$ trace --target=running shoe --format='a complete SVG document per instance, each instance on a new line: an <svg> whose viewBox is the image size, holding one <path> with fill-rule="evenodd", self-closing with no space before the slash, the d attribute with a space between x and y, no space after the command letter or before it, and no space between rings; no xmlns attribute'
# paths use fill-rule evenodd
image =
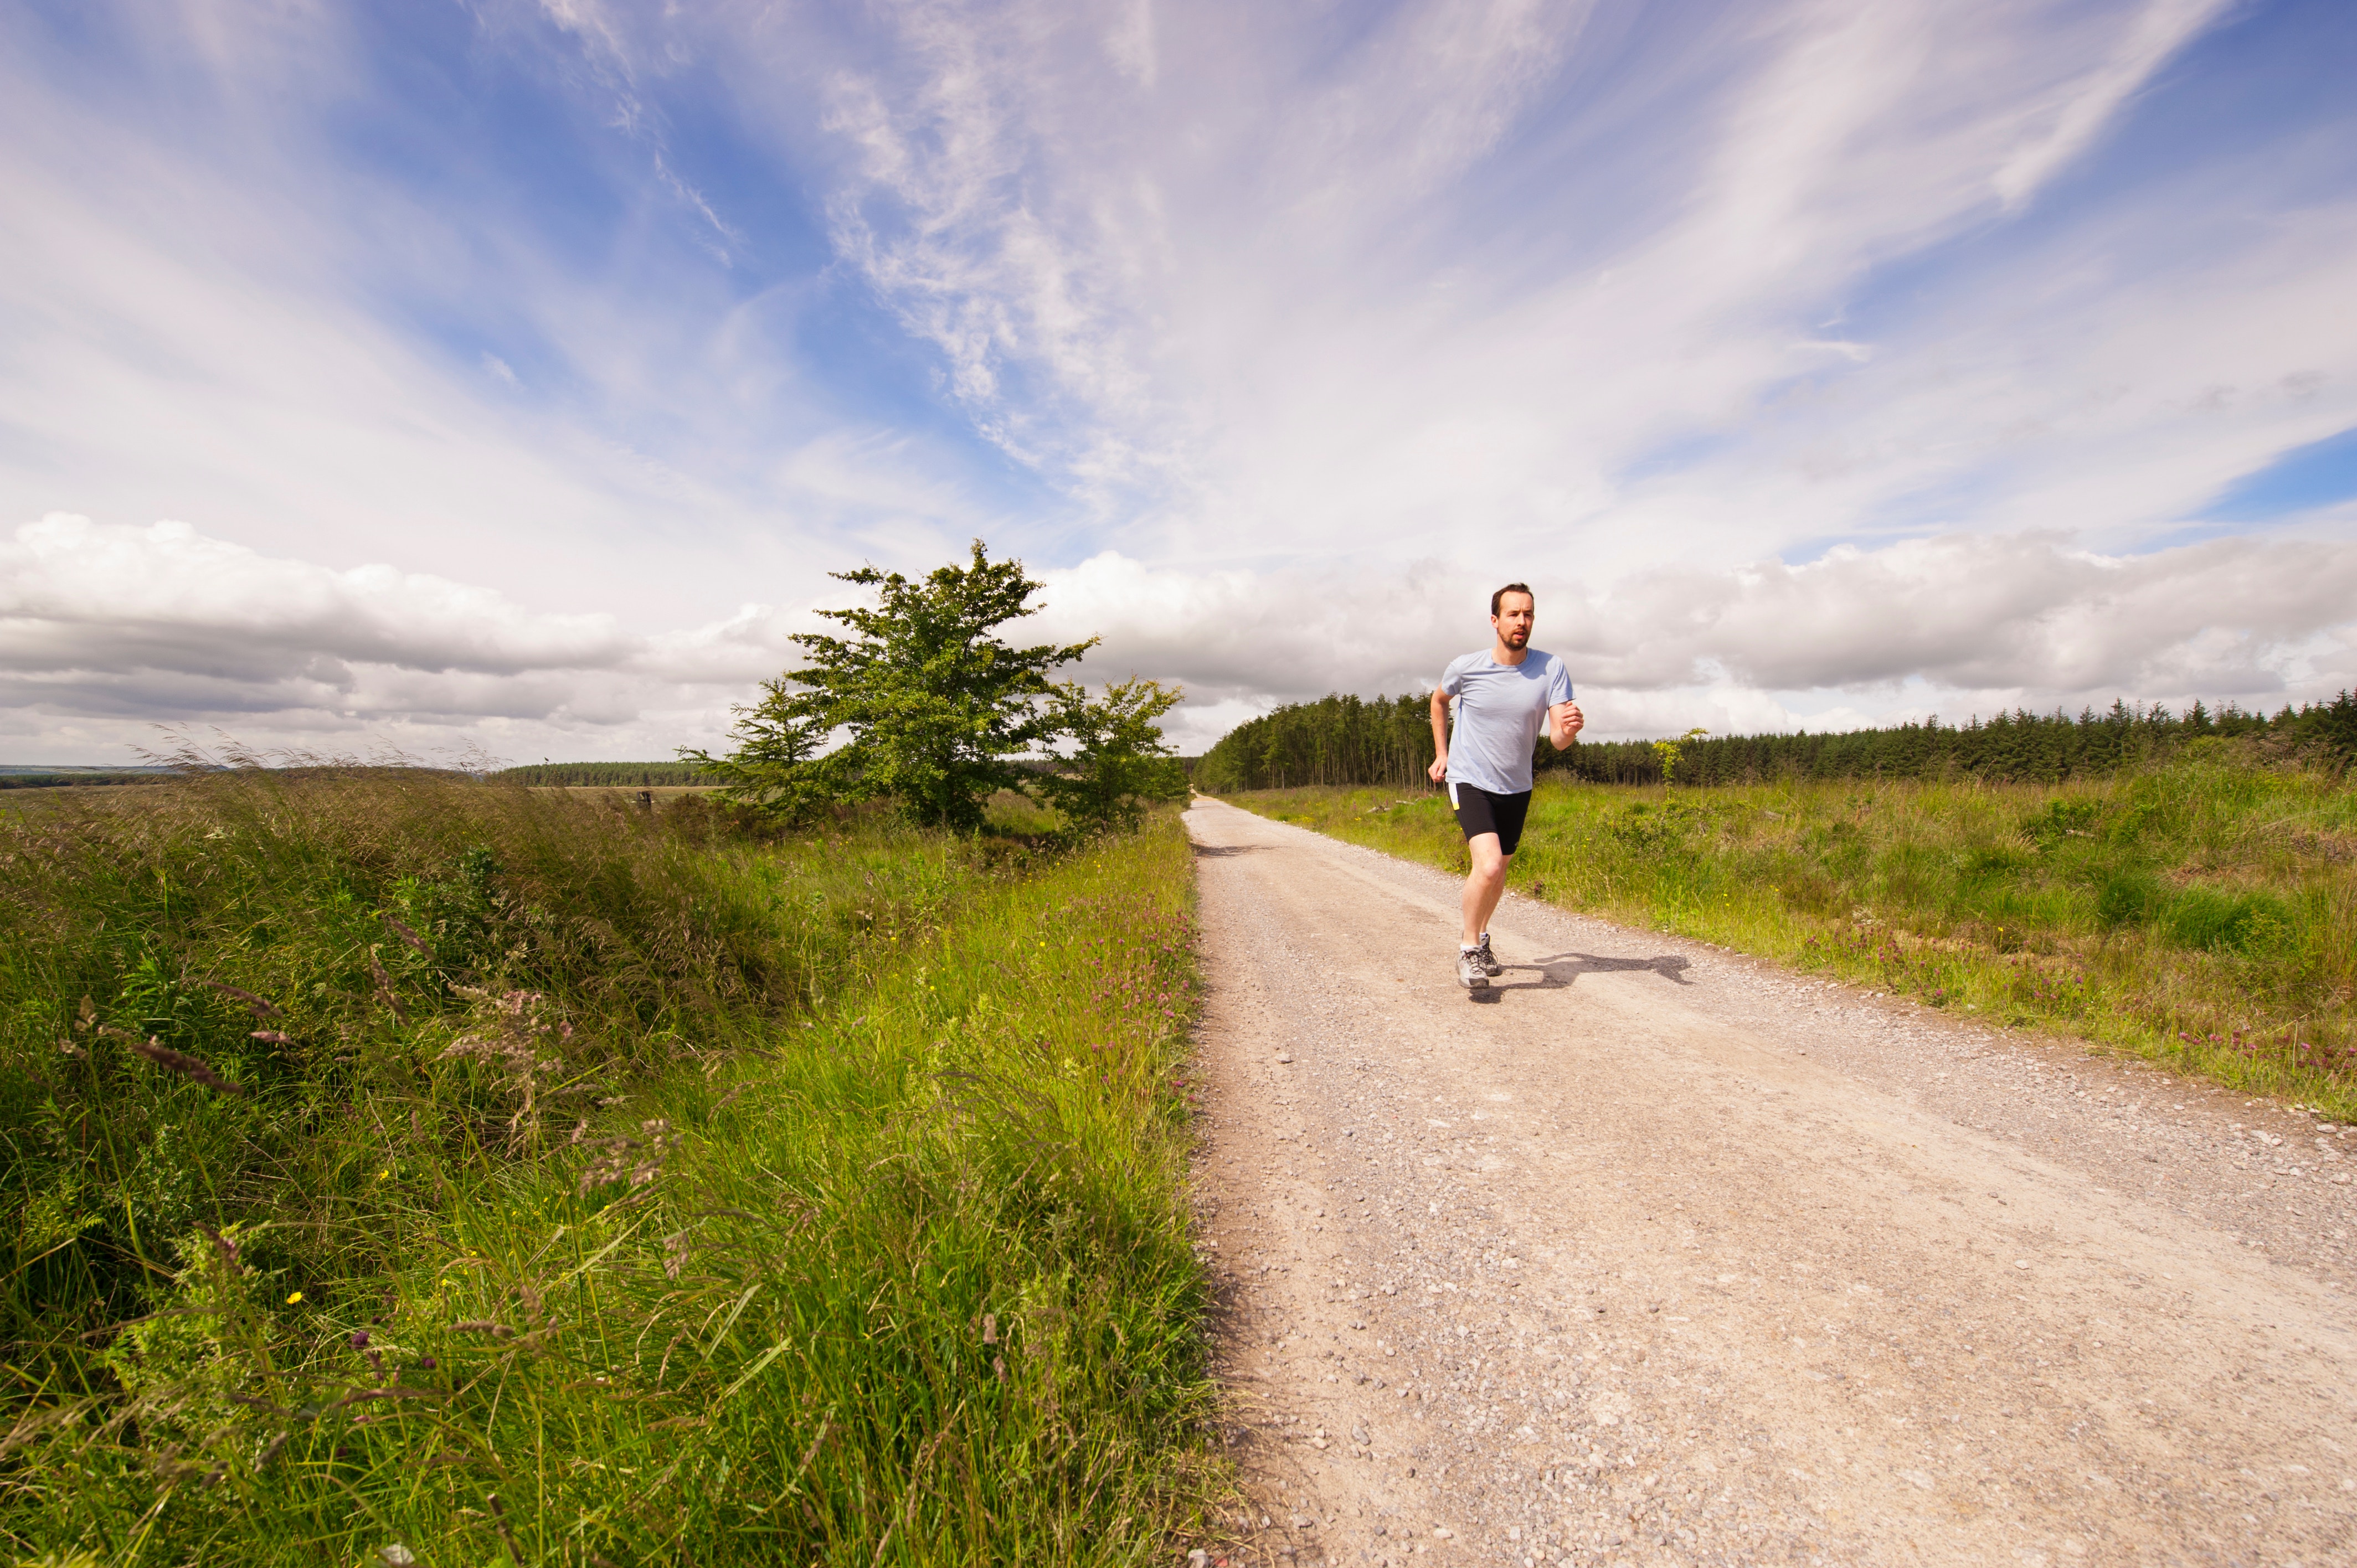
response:
<svg viewBox="0 0 2357 1568"><path fill-rule="evenodd" d="M1489 934L1484 931L1475 954L1486 975L1494 977L1502 973L1502 966L1492 952Z"/></svg>
<svg viewBox="0 0 2357 1568"><path fill-rule="evenodd" d="M1470 990L1487 989L1490 979L1481 962L1479 949L1470 950L1461 950L1457 968L1458 978L1462 985Z"/></svg>

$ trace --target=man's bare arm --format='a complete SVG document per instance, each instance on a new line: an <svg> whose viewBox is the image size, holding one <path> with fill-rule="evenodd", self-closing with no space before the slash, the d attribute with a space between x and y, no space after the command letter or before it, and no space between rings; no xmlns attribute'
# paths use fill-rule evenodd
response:
<svg viewBox="0 0 2357 1568"><path fill-rule="evenodd" d="M1567 749L1584 725L1584 715L1575 701L1554 705L1549 711L1550 742L1559 750Z"/></svg>
<svg viewBox="0 0 2357 1568"><path fill-rule="evenodd" d="M1445 780L1448 759L1448 707L1450 700L1445 691L1436 688L1430 697L1430 711L1436 757L1428 770L1428 777L1436 783Z"/></svg>

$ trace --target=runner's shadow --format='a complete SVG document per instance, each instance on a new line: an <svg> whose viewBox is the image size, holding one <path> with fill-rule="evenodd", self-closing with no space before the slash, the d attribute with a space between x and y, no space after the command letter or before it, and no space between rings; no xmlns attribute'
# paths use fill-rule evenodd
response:
<svg viewBox="0 0 2357 1568"><path fill-rule="evenodd" d="M1469 993L1469 1000L1494 1004L1501 1000L1507 991L1569 988L1582 974L1640 972L1652 972L1679 985L1692 984L1684 975L1691 961L1682 955L1671 954L1644 959L1620 958L1578 953L1566 953L1527 963L1503 965L1507 974L1524 973L1532 978L1512 980L1494 977L1486 991Z"/></svg>
<svg viewBox="0 0 2357 1568"><path fill-rule="evenodd" d="M1195 854L1200 857L1223 857L1264 851L1271 846L1261 844L1230 844L1219 845L1198 843L1192 845Z"/></svg>

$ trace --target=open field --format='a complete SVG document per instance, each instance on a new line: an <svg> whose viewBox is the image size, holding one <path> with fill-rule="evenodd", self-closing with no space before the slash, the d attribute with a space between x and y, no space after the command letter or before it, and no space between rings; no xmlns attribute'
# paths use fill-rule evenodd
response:
<svg viewBox="0 0 2357 1568"><path fill-rule="evenodd" d="M10 890L0 946L1 1112L16 1224L5 1299L10 1410L0 1528L13 1549L123 1563L353 1562L399 1541L422 1563L1139 1562L1219 1484L1200 1434L1211 1401L1201 1283L1180 1199L1191 982L1189 857L1176 823L1064 854L1017 839L928 836L874 820L771 846L729 839L714 813L393 771L311 776L225 775L152 790L151 809L0 814L0 872Z"/></svg>
<svg viewBox="0 0 2357 1568"><path fill-rule="evenodd" d="M2253 1090L2283 1095L2357 1118L2357 789L2331 772L2256 766L2224 742L2201 741L2167 767L2058 786L1836 782L1700 788L1577 786L1543 777L1511 886L1577 910L1701 939L2005 1024L2061 1029ZM1258 812L1451 870L1464 867L1462 843L1441 794L1364 789L1310 789L1227 797Z"/></svg>
<svg viewBox="0 0 2357 1568"><path fill-rule="evenodd" d="M0 791L70 788L101 788L167 782L174 775L168 767L146 765L127 768L50 767L33 765L0 765Z"/></svg>
<svg viewBox="0 0 2357 1568"><path fill-rule="evenodd" d="M661 785L642 787L624 787L606 785L531 785L523 787L624 804L634 804L642 794L659 801L667 801L687 797L711 795L720 787L712 785Z"/></svg>
<svg viewBox="0 0 2357 1568"><path fill-rule="evenodd" d="M70 801L94 807L141 809L156 802L155 784L118 785L71 783L10 787L0 793L0 813L42 811Z"/></svg>

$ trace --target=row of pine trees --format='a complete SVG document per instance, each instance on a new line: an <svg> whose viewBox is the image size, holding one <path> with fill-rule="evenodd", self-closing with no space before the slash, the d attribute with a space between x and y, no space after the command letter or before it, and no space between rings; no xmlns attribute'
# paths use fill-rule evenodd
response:
<svg viewBox="0 0 2357 1568"><path fill-rule="evenodd" d="M2107 711L2042 714L2018 711L1953 725L1937 720L1850 732L1692 738L1675 747L1674 778L1681 784L1750 783L1778 779L1980 778L1995 781L2045 782L2102 774L2152 761L2201 736L2256 736L2284 747L2357 759L2357 694L2345 691L2329 702L2285 707L2271 716L2227 703L2214 712L2198 701L2183 713L2116 702ZM1209 793L1325 784L1421 787L1434 753L1426 696L1361 698L1337 695L1282 706L1232 731L1193 765L1192 783ZM1543 736L1536 746L1536 766L1582 781L1654 785L1663 781L1663 748L1643 741L1577 744L1559 753Z"/></svg>

